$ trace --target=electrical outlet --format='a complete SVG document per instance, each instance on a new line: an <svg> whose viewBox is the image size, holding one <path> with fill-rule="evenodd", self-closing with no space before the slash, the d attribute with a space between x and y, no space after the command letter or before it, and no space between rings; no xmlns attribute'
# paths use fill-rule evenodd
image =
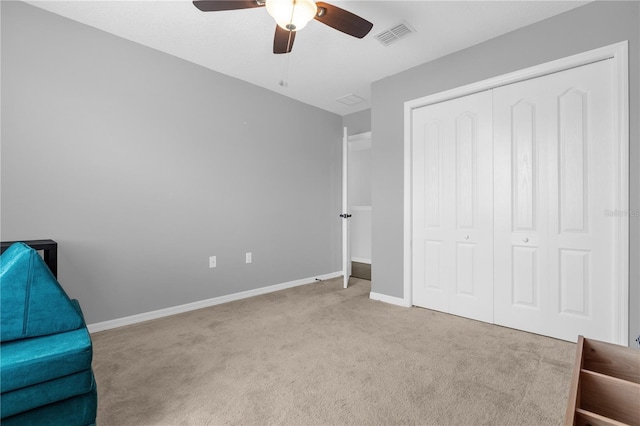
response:
<svg viewBox="0 0 640 426"><path fill-rule="evenodd" d="M246 254L245 261L247 264L252 263L252 254L251 252L247 252Z"/></svg>
<svg viewBox="0 0 640 426"><path fill-rule="evenodd" d="M210 256L209 259L209 268L215 268L217 265L217 261L216 256Z"/></svg>

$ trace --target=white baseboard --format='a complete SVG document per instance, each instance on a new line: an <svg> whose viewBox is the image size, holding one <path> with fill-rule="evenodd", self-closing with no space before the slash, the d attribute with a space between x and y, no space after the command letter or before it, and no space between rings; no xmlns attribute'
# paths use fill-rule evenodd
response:
<svg viewBox="0 0 640 426"><path fill-rule="evenodd" d="M411 304L406 301L405 299L386 295L374 292L370 292L370 299L387 303L404 307L411 307Z"/></svg>
<svg viewBox="0 0 640 426"><path fill-rule="evenodd" d="M351 257L351 261L354 262L369 264L373 263L372 262L370 258Z"/></svg>
<svg viewBox="0 0 640 426"><path fill-rule="evenodd" d="M226 295L204 300L181 305L153 311L88 325L87 327L90 333L102 331L129 325L199 309L260 295L299 286L313 283L319 280L325 280L343 276L341 271L310 278L306 278L288 282Z"/></svg>

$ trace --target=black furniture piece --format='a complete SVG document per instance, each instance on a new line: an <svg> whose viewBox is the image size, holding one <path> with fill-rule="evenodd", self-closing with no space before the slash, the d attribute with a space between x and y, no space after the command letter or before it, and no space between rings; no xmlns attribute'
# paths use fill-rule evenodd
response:
<svg viewBox="0 0 640 426"><path fill-rule="evenodd" d="M46 264L56 278L57 278L57 242L49 239L44 240L36 240L20 241L33 248L35 251L43 251L43 258ZM1 242L0 245L0 255L13 244L17 241L12 241L10 242Z"/></svg>

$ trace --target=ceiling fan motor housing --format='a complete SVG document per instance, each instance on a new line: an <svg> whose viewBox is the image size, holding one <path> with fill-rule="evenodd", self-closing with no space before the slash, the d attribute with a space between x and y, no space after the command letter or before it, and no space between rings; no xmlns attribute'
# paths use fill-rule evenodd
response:
<svg viewBox="0 0 640 426"><path fill-rule="evenodd" d="M280 27L288 31L296 31L302 29L311 20L317 15L318 8L314 0L266 0L266 7L267 11L275 20Z"/></svg>

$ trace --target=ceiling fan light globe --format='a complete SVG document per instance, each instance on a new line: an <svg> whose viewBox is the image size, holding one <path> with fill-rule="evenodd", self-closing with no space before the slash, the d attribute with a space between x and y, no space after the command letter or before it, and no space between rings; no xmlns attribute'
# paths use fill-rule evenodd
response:
<svg viewBox="0 0 640 426"><path fill-rule="evenodd" d="M315 1L311 0L266 0L266 7L267 11L274 19L280 27L288 31L296 31L301 29L311 20L317 15L317 7Z"/></svg>

